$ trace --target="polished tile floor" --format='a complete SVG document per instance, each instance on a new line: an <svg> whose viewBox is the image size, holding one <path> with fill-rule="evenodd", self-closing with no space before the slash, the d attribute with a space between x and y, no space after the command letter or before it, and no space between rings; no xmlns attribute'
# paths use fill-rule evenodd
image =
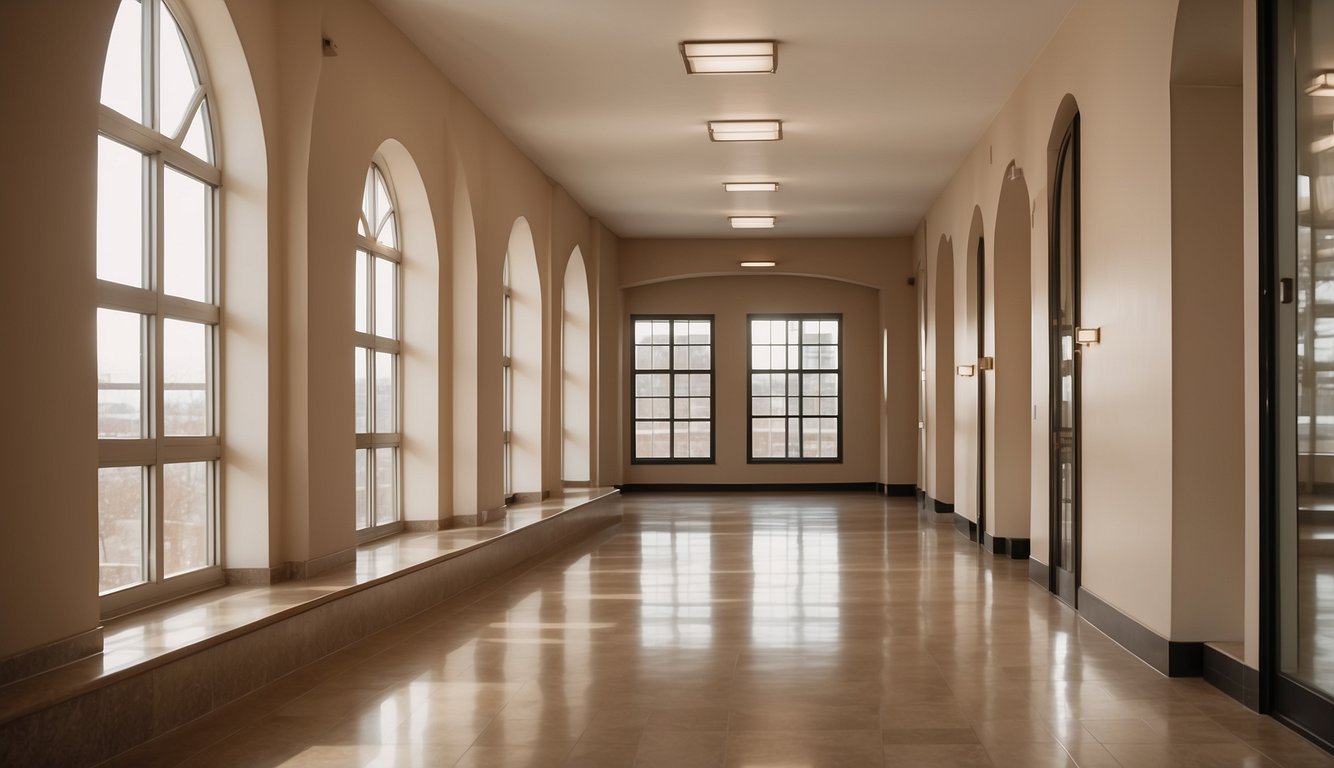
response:
<svg viewBox="0 0 1334 768"><path fill-rule="evenodd" d="M472 594L402 623L114 761L117 766L575 766L813 768L817 766L1332 766L1334 761L1273 721L1250 712L1198 679L1165 680L1026 580L1026 562L988 556L906 500L887 500L871 494L694 495L625 497L625 523L530 569L487 584Z"/></svg>

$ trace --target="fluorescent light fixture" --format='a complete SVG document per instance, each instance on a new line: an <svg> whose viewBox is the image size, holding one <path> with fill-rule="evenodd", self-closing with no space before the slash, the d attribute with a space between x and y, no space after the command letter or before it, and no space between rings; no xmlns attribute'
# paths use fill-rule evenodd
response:
<svg viewBox="0 0 1334 768"><path fill-rule="evenodd" d="M1334 72L1325 72L1316 76L1305 90L1305 94L1317 96L1334 96Z"/></svg>
<svg viewBox="0 0 1334 768"><path fill-rule="evenodd" d="M762 228L773 228L775 221L774 216L733 216L728 218L732 228L737 229Z"/></svg>
<svg viewBox="0 0 1334 768"><path fill-rule="evenodd" d="M778 182L726 182L724 185L726 192L775 192L778 188Z"/></svg>
<svg viewBox="0 0 1334 768"><path fill-rule="evenodd" d="M684 41L679 46L688 74L719 74L772 73L776 71L776 42L772 40L754 40L750 41Z"/></svg>
<svg viewBox="0 0 1334 768"><path fill-rule="evenodd" d="M745 268L770 268L776 266L776 261L744 261L739 262L739 266Z"/></svg>
<svg viewBox="0 0 1334 768"><path fill-rule="evenodd" d="M728 121L708 121L708 127L710 139L717 142L726 141L774 141L782 139L782 120L730 120Z"/></svg>

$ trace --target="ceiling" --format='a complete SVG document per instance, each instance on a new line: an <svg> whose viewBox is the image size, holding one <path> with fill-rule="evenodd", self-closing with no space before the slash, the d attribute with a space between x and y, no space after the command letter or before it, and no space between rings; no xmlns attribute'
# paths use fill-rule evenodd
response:
<svg viewBox="0 0 1334 768"><path fill-rule="evenodd" d="M371 0L525 153L590 212L621 237L807 237L900 235L910 233L1060 24L1075 0L836 0L820 3L785 0ZM680 40L778 39L778 72L758 75L687 75L678 48ZM785 138L779 142L711 143L705 126L708 120L782 118ZM726 216L770 213L779 217L774 230L730 230ZM782 185L777 193L726 193L725 180L774 180Z"/></svg>

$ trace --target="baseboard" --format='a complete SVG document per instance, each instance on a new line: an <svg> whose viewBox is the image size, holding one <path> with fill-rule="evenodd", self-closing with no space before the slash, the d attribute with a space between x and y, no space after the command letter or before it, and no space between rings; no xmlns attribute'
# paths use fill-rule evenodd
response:
<svg viewBox="0 0 1334 768"><path fill-rule="evenodd" d="M945 502L929 497L925 497L927 507L937 514L948 515L954 515L954 504L949 502Z"/></svg>
<svg viewBox="0 0 1334 768"><path fill-rule="evenodd" d="M994 537L984 532L982 545L988 552L998 555L1008 555L1013 559L1021 560L1029 558L1030 544L1030 539L999 537Z"/></svg>
<svg viewBox="0 0 1334 768"><path fill-rule="evenodd" d="M622 493L638 493L642 492L663 493L694 492L817 492L878 491L877 483L873 482L854 483L786 483L726 484L704 483L695 484L685 483L631 483L618 486Z"/></svg>
<svg viewBox="0 0 1334 768"><path fill-rule="evenodd" d="M592 482L589 480L574 481L576 480L562 480L562 486L568 488L579 488L583 489L592 487Z"/></svg>
<svg viewBox="0 0 1334 768"><path fill-rule="evenodd" d="M1050 589L1050 572L1047 564L1034 559L1030 555L1028 569L1030 581L1034 582L1045 590Z"/></svg>
<svg viewBox="0 0 1334 768"><path fill-rule="evenodd" d="M45 672L83 658L103 652L103 628L99 626L93 629L35 648L11 656L0 661L0 686Z"/></svg>
<svg viewBox="0 0 1334 768"><path fill-rule="evenodd" d="M452 527L452 520L444 520L432 519L430 520L406 520L403 524L403 530L406 532L437 532L442 530L446 530Z"/></svg>
<svg viewBox="0 0 1334 768"><path fill-rule="evenodd" d="M523 492L517 492L512 495L513 503L530 503L539 502L545 500L550 496L550 492L546 490L541 491Z"/></svg>
<svg viewBox="0 0 1334 768"><path fill-rule="evenodd" d="M1212 685L1253 711L1259 712L1259 671L1246 666L1242 661L1205 643L1203 650L1202 667L1203 678Z"/></svg>
<svg viewBox="0 0 1334 768"><path fill-rule="evenodd" d="M226 585L253 586L260 586L277 584L291 579L292 564L286 562L279 565L270 567L242 568L226 568L223 572Z"/></svg>
<svg viewBox="0 0 1334 768"><path fill-rule="evenodd" d="M290 578L297 580L305 580L347 564L355 563L356 557L356 548L352 547L341 551L302 562L290 562L286 564L289 570Z"/></svg>
<svg viewBox="0 0 1334 768"><path fill-rule="evenodd" d="M1203 671L1204 644L1200 642L1185 642L1173 641L1163 638L1113 607L1080 586L1077 598L1078 612L1085 620L1143 661L1168 677L1199 677Z"/></svg>
<svg viewBox="0 0 1334 768"><path fill-rule="evenodd" d="M954 526L959 533L970 541L974 542L978 541L978 532L977 523L968 519L954 511L953 516Z"/></svg>
<svg viewBox="0 0 1334 768"><path fill-rule="evenodd" d="M923 488L918 487L914 487L914 494L918 501L924 503L927 497L925 492Z"/></svg>
<svg viewBox="0 0 1334 768"><path fill-rule="evenodd" d="M877 492L884 496L895 497L911 497L915 495L915 487L911 484L893 484L877 483L876 488Z"/></svg>

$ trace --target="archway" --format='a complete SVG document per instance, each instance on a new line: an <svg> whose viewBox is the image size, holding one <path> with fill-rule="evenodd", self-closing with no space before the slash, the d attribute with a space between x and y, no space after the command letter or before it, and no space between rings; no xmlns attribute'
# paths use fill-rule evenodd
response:
<svg viewBox="0 0 1334 768"><path fill-rule="evenodd" d="M1020 558L1028 557L1028 546L1031 450L1030 407L1032 400L1031 263L1031 231L1028 187L1022 170L1012 161L1005 171L996 211L995 229L987 273L987 354L994 359L994 368L985 376L986 443L984 545L991 551Z"/></svg>
<svg viewBox="0 0 1334 768"><path fill-rule="evenodd" d="M590 409L591 401L590 350L591 317L587 274L581 250L577 245L571 255L565 271L562 317L562 481L568 485L588 484L590 478L591 430Z"/></svg>
<svg viewBox="0 0 1334 768"><path fill-rule="evenodd" d="M974 206L969 231L964 247L964 271L961 321L956 328L956 359L960 369L955 392L955 452L956 520L961 532L976 541L984 501L985 427L983 380L985 376L982 366L986 339L984 325L987 319L985 286L985 231L980 207Z"/></svg>
<svg viewBox="0 0 1334 768"><path fill-rule="evenodd" d="M932 320L930 338L934 365L929 367L933 385L927 392L934 402L928 404L927 437L931 472L928 493L934 496L933 503L952 504L954 499L955 471L954 409L955 397L955 320L953 248L949 238L942 234L937 249L934 280L929 281L931 307L929 313Z"/></svg>
<svg viewBox="0 0 1334 768"><path fill-rule="evenodd" d="M453 334L452 368L453 518L455 525L472 525L479 522L478 463L479 448L478 415L478 274L476 233L471 202L465 178L460 172L455 179L453 202L452 262Z"/></svg>
<svg viewBox="0 0 1334 768"><path fill-rule="evenodd" d="M505 408L505 497L540 498L542 494L542 341L543 335L541 287L533 237L527 220L520 216L512 227L504 264L504 306Z"/></svg>

